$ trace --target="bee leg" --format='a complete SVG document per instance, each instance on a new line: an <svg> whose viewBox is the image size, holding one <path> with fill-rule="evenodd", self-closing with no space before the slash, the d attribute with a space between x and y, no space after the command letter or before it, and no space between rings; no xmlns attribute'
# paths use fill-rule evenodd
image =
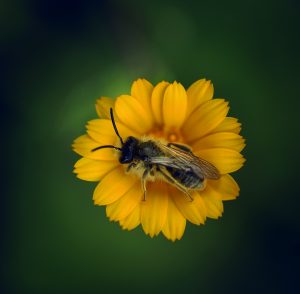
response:
<svg viewBox="0 0 300 294"><path fill-rule="evenodd" d="M180 186L175 184L176 187L181 191L186 194L189 198L190 202L193 202L194 199L193 198L190 193L189 193L187 189L185 189Z"/></svg>
<svg viewBox="0 0 300 294"><path fill-rule="evenodd" d="M131 162L128 166L126 171L129 172L131 168L135 167L137 164L136 162Z"/></svg>
<svg viewBox="0 0 300 294"><path fill-rule="evenodd" d="M142 187L144 194L143 202L144 201L146 201L146 195L147 191L146 186L146 179L150 171L150 169L145 169L145 170L142 176L141 181Z"/></svg>
<svg viewBox="0 0 300 294"><path fill-rule="evenodd" d="M169 147L174 146L184 151L188 152L192 152L192 150L188 147L185 145L180 144L176 143L168 143L167 146Z"/></svg>
<svg viewBox="0 0 300 294"><path fill-rule="evenodd" d="M184 191L183 191L189 198L192 203L194 199L192 197L190 193L186 190Z"/></svg>
<svg viewBox="0 0 300 294"><path fill-rule="evenodd" d="M167 179L168 183L169 182L173 184L174 184L175 187L184 193L188 196L191 202L194 200L191 195L186 188L182 186L171 177L164 172L160 169L157 170Z"/></svg>
<svg viewBox="0 0 300 294"><path fill-rule="evenodd" d="M146 181L142 179L142 185L143 193L144 197L143 195L143 201L146 201L146 195L147 191L146 186Z"/></svg>

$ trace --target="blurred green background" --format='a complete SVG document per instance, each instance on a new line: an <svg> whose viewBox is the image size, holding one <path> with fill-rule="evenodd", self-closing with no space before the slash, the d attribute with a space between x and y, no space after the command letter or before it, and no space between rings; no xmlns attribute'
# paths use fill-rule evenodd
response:
<svg viewBox="0 0 300 294"><path fill-rule="evenodd" d="M299 118L299 3L295 0L267 1L66 1L12 0L1 1L0 12L1 44L1 120L3 128L2 159L4 166L1 221L4 226L1 233L1 293L234 293L299 293L299 267L300 237L298 172ZM169 242L162 236L150 240L139 228L129 233L106 219L104 207L93 207L92 194L95 184L78 180L72 173L73 164L79 157L71 151L70 145L75 138L83 133L86 121L97 117L94 108L95 99L102 95L114 97L129 92L132 80L143 76L156 84L159 80L180 81L186 86L203 77L213 80L216 96L230 100L230 115L238 117L243 124L242 133L248 141L244 154L247 159L245 167L234 175L242 188L238 200L225 203L225 215L218 221L210 220L200 228L189 224L182 240L175 243Z"/></svg>

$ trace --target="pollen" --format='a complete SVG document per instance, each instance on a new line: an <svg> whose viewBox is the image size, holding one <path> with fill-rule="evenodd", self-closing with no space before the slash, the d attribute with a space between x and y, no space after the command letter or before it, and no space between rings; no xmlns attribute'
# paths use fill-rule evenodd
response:
<svg viewBox="0 0 300 294"><path fill-rule="evenodd" d="M163 141L170 142L180 142L184 143L184 141L183 137L180 133L179 131L173 130L167 131L162 129L162 128L156 127L158 128L155 128L150 132L148 136L158 139L162 139Z"/></svg>
<svg viewBox="0 0 300 294"><path fill-rule="evenodd" d="M165 137L169 143L170 142L173 143L173 142L182 143L187 143L184 141L186 141L183 137L182 132L181 134L180 130L173 128L169 129L171 130L166 131L166 130L164 131L165 135Z"/></svg>
<svg viewBox="0 0 300 294"><path fill-rule="evenodd" d="M169 134L168 138L170 142L174 142L178 141L178 137L177 134L173 133L172 133L170 134Z"/></svg>

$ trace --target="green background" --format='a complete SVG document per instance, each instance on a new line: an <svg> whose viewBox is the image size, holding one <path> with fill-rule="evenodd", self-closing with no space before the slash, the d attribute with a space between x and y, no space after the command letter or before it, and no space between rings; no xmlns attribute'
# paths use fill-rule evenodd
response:
<svg viewBox="0 0 300 294"><path fill-rule="evenodd" d="M1 104L2 140L1 147L4 166L2 202L1 283L2 293L268 293L294 293L298 290L300 239L298 171L299 115L299 6L296 0L268 1L72 1L13 1L1 2L0 13L1 39L1 90L3 98ZM75 138L83 133L85 122L96 117L94 107L95 99L102 95L114 97L129 92L131 81L143 76L153 83L163 80L182 82L185 87L203 76L214 81L215 97L224 97L230 101L230 115L238 117L243 124L242 134L248 141L243 153L247 159L246 165L234 175L241 187L239 200L225 203L225 212L220 220L208 220L205 226L188 225L183 239L174 243L168 241L162 236L152 239L145 235L140 227L132 232L122 231L119 226L108 221L103 207L93 207L92 194L95 184L77 180L72 172L73 164L79 157L71 151L70 145Z"/></svg>

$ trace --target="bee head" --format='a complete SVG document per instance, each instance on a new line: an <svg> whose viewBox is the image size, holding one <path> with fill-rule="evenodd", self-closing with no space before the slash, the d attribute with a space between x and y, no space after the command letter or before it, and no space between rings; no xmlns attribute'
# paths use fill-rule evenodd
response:
<svg viewBox="0 0 300 294"><path fill-rule="evenodd" d="M139 141L135 138L131 136L130 137L129 136L124 144L123 143L122 149L122 153L119 159L120 164L124 164L132 162L135 154L136 146L138 145Z"/></svg>

